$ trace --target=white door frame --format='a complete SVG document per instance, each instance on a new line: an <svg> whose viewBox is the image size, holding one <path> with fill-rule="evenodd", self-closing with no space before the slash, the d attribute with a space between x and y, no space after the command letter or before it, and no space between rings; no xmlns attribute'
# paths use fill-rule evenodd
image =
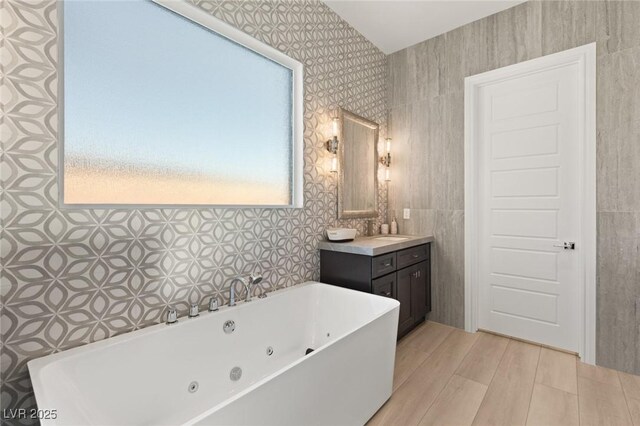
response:
<svg viewBox="0 0 640 426"><path fill-rule="evenodd" d="M583 361L590 364L595 364L596 312L596 77L596 43L583 46L472 76L465 78L465 147L464 151L465 185L465 331L476 332L478 323L479 261L478 232L479 228L478 207L478 162L479 158L478 146L476 142L478 89L485 85L511 79L515 75L534 74L540 71L577 63L579 68L580 100L584 108L580 115L579 134L582 142L579 153L581 159L579 166L580 173L581 251L580 263L583 268L582 278L583 282L582 293L580 350L579 354Z"/></svg>

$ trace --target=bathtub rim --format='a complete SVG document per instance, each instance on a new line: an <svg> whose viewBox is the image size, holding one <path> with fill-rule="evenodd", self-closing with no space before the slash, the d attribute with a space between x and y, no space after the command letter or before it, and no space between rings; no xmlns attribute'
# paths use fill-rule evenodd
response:
<svg viewBox="0 0 640 426"><path fill-rule="evenodd" d="M311 353L298 359L287 365L278 369L253 383L235 394L186 421L183 425L190 425L222 408L257 388L268 381L299 364L308 358L354 333L374 321L399 308L400 303L394 299L335 286L317 281L307 281L296 285L269 292L267 298L261 299L257 298L249 302L238 302L234 307L224 306L220 307L218 311L204 313L196 318L183 317L178 323L169 325L174 329L210 318L212 314L220 314L232 310L238 311L261 302L265 303L291 291L298 290L305 287L328 286L341 292L353 292L371 297L383 299L387 304L381 311L370 317L367 322L340 335L334 339L318 347ZM33 359L27 362L27 366L37 406L41 406L37 394L44 395L44 384L41 376L43 371L62 359L73 358L86 353L104 349L146 336L161 332L169 326L164 323L160 323L94 342L71 348L52 354ZM46 405L49 401L41 401Z"/></svg>

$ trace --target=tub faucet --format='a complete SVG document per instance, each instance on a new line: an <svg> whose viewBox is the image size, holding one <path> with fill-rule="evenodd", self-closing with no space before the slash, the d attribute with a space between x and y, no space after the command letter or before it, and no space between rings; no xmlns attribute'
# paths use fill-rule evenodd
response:
<svg viewBox="0 0 640 426"><path fill-rule="evenodd" d="M230 290L229 306L235 306L236 303L235 298L235 289L234 285L236 281L240 281L243 285L246 293L245 302L251 301L251 292L254 285L259 283L263 279L261 274L253 275L255 274L250 274L249 276L245 277L238 276L233 279L231 283Z"/></svg>

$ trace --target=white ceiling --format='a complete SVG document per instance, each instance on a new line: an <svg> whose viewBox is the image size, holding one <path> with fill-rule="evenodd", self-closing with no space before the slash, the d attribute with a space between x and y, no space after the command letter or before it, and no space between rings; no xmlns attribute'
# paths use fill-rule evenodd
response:
<svg viewBox="0 0 640 426"><path fill-rule="evenodd" d="M358 31L385 53L389 54L508 8L523 2L524 0L401 0L323 0L326 4Z"/></svg>

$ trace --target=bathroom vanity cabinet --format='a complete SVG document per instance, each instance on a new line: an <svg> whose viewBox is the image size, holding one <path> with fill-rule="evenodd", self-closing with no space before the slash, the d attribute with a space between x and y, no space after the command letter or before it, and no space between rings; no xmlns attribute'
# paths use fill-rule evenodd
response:
<svg viewBox="0 0 640 426"><path fill-rule="evenodd" d="M398 338L402 337L417 325L425 320L426 314L431 311L431 293L430 242L407 247L410 241L405 242L403 248L379 254L380 252L394 249L394 245L375 250L358 250L359 241L357 240L349 246L340 246L336 243L320 243L321 263L321 282L396 299L400 302ZM425 241L418 238L419 242Z"/></svg>

